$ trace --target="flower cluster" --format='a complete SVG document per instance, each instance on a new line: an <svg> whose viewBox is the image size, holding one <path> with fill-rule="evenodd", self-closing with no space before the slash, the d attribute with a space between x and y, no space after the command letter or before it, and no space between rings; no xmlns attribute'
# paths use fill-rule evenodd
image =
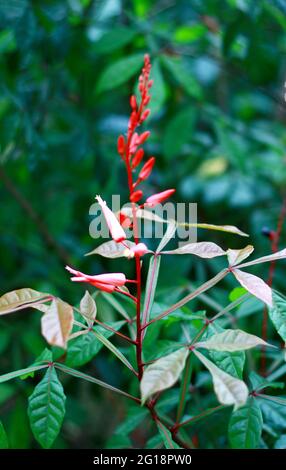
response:
<svg viewBox="0 0 286 470"><path fill-rule="evenodd" d="M144 157L144 151L142 146L150 136L150 131L145 131L140 134L137 131L138 127L145 121L150 114L150 109L147 107L150 101L151 97L149 93L152 86L153 82L150 78L151 65L149 56L147 53L144 58L144 66L141 74L139 78L139 83L138 87L140 96L140 102L138 106L136 96L132 95L130 100L131 110L128 126L127 136L120 135L117 144L117 149L120 156L126 164L130 194L130 201L135 204L143 198L143 191L137 188L140 183L148 179L152 172L155 162L155 156L150 156L139 171L135 182L133 182L132 174L139 166L142 162ZM170 189L149 197L142 206L152 207L170 197L175 191L175 189ZM123 216L122 223L126 222Z"/></svg>
<svg viewBox="0 0 286 470"><path fill-rule="evenodd" d="M129 119L127 132L126 136L120 135L117 142L117 152L125 163L128 181L129 193L129 199L132 204L133 220L120 212L118 221L116 216L108 207L105 201L98 195L96 198L101 208L111 236L115 243L121 243L125 246L124 255L129 259L133 258L137 259L149 252L147 246L139 240L136 228L136 212L137 208L135 204L143 198L143 191L137 187L141 184L140 183L148 179L152 172L155 162L155 157L151 156L142 166L138 171L139 167L143 161L144 153L142 146L150 136L150 131L145 131L140 134L138 132L138 128L147 118L150 114L150 109L147 107L150 101L151 97L149 93L152 86L153 82L150 78L151 66L149 55L147 53L144 57L144 65L140 75L138 88L139 92L139 105L135 94L130 97L131 114ZM130 295L126 291L120 289L127 282L138 282L136 281L128 281L123 273L114 273L92 276L86 275L67 266L66 269L74 275L71 280L79 282L87 282L98 288L107 292L111 292L116 291L126 295ZM144 203L138 208L147 207L151 208L169 198L175 191L175 189L169 189L162 192L149 196ZM125 245L126 235L124 228L133 227L135 245L131 247ZM133 173L138 170L136 181L133 180Z"/></svg>

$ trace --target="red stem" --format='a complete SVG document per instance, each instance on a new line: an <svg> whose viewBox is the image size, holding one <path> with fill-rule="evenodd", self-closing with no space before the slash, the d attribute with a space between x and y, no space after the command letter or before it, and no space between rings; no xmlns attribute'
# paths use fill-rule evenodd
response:
<svg viewBox="0 0 286 470"><path fill-rule="evenodd" d="M140 257L135 253L136 275L137 294L136 297L136 356L138 372L138 378L140 382L143 374L144 367L142 359L142 347L141 324L141 292L142 288L141 283L141 270ZM130 163L130 145L132 137L134 133L135 129L131 129L131 130L128 134L128 138L126 148L125 157L125 161L127 173L129 191L130 197L134 189L133 184L133 180L132 171ZM138 225L136 214L136 207L135 203L132 203L132 208L133 230L134 239L136 246L140 242L139 238ZM143 102L142 100L138 112L138 122L139 122L143 107Z"/></svg>
<svg viewBox="0 0 286 470"><path fill-rule="evenodd" d="M271 249L272 253L278 252L279 246L279 242L281 235L284 222L286 215L286 196L284 196L282 205L278 219L277 226L274 238L271 244ZM262 338L266 343L267 341L268 313L266 305L263 312L262 331ZM276 259L270 263L268 278L267 283L271 288L272 286L275 272L276 264ZM261 353L261 375L264 376L266 375L266 353L265 355L266 349L263 345Z"/></svg>

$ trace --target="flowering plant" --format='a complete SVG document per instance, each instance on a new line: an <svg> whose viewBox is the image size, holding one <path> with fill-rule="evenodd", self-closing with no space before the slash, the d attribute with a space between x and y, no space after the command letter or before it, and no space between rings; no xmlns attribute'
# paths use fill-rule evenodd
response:
<svg viewBox="0 0 286 470"><path fill-rule="evenodd" d="M0 299L0 316L27 308L37 309L43 313L41 321L43 335L50 346L28 367L0 376L0 383L19 377L26 380L42 369L46 373L29 397L28 413L32 430L37 441L45 448L51 447L61 428L65 413L65 394L57 372L90 382L121 395L134 404L125 424L120 427L130 433L148 414L158 432L150 432L154 446L163 445L168 448L190 448L199 446L197 435L191 430L194 424L226 409L230 410L229 427L229 439L231 447L254 448L260 445L263 426L263 402L286 405L285 399L261 392L267 387L278 388L280 384L250 369L244 372L245 350L260 348L262 357L272 359L274 364L268 369L273 373L283 358L283 348L236 327L243 313L242 306L247 304L253 296L267 305L271 319L282 340L286 341L286 300L261 279L245 270L254 265L286 258L286 249L249 261L244 261L254 252L251 244L242 249L223 249L214 243L205 241L189 243L172 250L165 250L166 245L176 232L179 223L174 220L153 219L155 223L165 223L167 228L156 250L152 251L140 238L138 219L153 218L149 210L173 196L175 189L165 189L161 192L145 196L142 183L150 177L156 158L150 157L143 164L144 154L143 145L149 137L150 131L139 133L139 129L149 116L150 91L152 86L150 58L146 54L138 85L139 97L131 96L131 112L126 135L120 135L117 144L118 153L126 169L131 209L115 215L100 196L96 197L113 240L101 244L93 253L109 258L127 258L129 263L135 262L135 279L128 279L123 272L102 273L94 275L85 274L72 267L66 266L72 281L88 284L96 289L91 295L88 289L77 308L53 295L25 288L4 294ZM171 305L161 306L155 302L161 257L170 256L195 256L205 260L224 256L229 264L212 278L182 297L180 290L176 293L172 282L172 294L167 295ZM77 369L93 359L102 347L106 347L131 375L130 390L120 389ZM231 274L243 288L228 305L208 317L205 311L193 312L186 306ZM102 321L97 318L97 299L100 295L122 316L122 320L114 322ZM204 388L209 386L211 379L213 383L214 394L212 399L219 403L196 412L192 397L204 395ZM191 225L201 229L224 231L240 236L248 236L236 227L197 223ZM169 320L178 323L177 337L166 340L163 335ZM147 282L143 283L142 268L150 256ZM127 240L126 228L132 231L133 241ZM215 303L209 300L210 313L214 307ZM118 339L118 343L109 341L111 336ZM202 373L199 364L210 374ZM145 292L143 300L142 289L145 283ZM122 298L122 305L118 301L118 297Z"/></svg>

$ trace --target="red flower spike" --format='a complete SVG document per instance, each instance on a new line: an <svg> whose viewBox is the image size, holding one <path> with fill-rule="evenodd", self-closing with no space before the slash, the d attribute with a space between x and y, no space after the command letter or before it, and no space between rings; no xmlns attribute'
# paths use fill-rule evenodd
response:
<svg viewBox="0 0 286 470"><path fill-rule="evenodd" d="M152 171L153 167L155 163L155 157L150 157L144 165L139 173L138 180L143 181L141 180L146 180L150 175Z"/></svg>
<svg viewBox="0 0 286 470"><path fill-rule="evenodd" d="M120 135L118 138L117 145L117 149L120 156L123 157L125 152L125 139L123 135Z"/></svg>
<svg viewBox="0 0 286 470"><path fill-rule="evenodd" d="M146 202L144 205L148 207L153 207L158 204L162 202L166 199L170 197L175 191L175 189L170 189L153 195L147 198Z"/></svg>
<svg viewBox="0 0 286 470"><path fill-rule="evenodd" d="M140 164L142 160L144 155L144 151L143 149L139 149L135 154L135 155L132 161L132 169L136 167Z"/></svg>
<svg viewBox="0 0 286 470"><path fill-rule="evenodd" d="M143 192L140 190L136 190L138 191L133 192L130 197L130 201L134 203L138 202L142 197L143 196Z"/></svg>

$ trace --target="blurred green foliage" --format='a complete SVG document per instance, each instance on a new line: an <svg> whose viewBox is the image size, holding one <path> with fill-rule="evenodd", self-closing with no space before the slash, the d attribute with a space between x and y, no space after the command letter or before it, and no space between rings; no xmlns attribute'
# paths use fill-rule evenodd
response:
<svg viewBox="0 0 286 470"><path fill-rule="evenodd" d="M85 272L101 272L111 267L111 262L94 257L82 258L98 243L89 236L89 208L98 192L110 203L112 194L127 195L123 165L116 153L117 134L125 132L129 111L128 102L145 53L150 53L153 65L152 113L145 126L152 131L146 150L157 158L157 167L145 188L146 194L169 187L177 187L176 201L198 202L198 221L219 224L234 224L249 233L258 256L270 251L269 241L260 233L264 226L274 229L281 208L286 177L284 82L285 78L286 14L285 2L278 0L227 0L216 2L209 0L177 1L125 0L0 0L0 119L0 191L1 293L26 286L59 295L70 302L78 302L84 288L71 284L63 268L66 261ZM66 379L67 395L67 417L63 431L55 447L92 447L129 445L122 429L110 439L115 427L126 413L125 401L88 384ZM22 312L0 322L0 368L4 372L27 366L41 352L45 344L39 333L39 314ZM27 397L32 391L31 383L19 381L0 386L1 413L13 447L30 447L36 445L28 425L26 406ZM183 286L187 278L193 283L203 282L221 266L221 261L206 263L176 257L176 261L166 260L159 284L168 287L170 269L176 268L175 284ZM109 354L103 354L87 368L116 385L124 383L128 379L115 369ZM227 422L228 413L209 418L210 446L226 446L225 437L215 430ZM245 240L217 232L200 233L198 238L213 240L225 247L237 248L244 246ZM212 290L212 298L224 306L234 282ZM261 305L256 316L246 323L247 329L259 334L261 327ZM282 262L276 269L275 286L283 292L285 267ZM148 425L133 437L139 447L148 433ZM113 309L104 303L104 319L117 319ZM203 428L198 427L197 432L204 447ZM170 320L174 334L177 330L176 319ZM112 261L112 270L118 269L120 262ZM126 269L132 272L133 266L126 261ZM132 406L127 415L133 420ZM262 275L267 278L267 265ZM280 245L285 246L283 233Z"/></svg>

